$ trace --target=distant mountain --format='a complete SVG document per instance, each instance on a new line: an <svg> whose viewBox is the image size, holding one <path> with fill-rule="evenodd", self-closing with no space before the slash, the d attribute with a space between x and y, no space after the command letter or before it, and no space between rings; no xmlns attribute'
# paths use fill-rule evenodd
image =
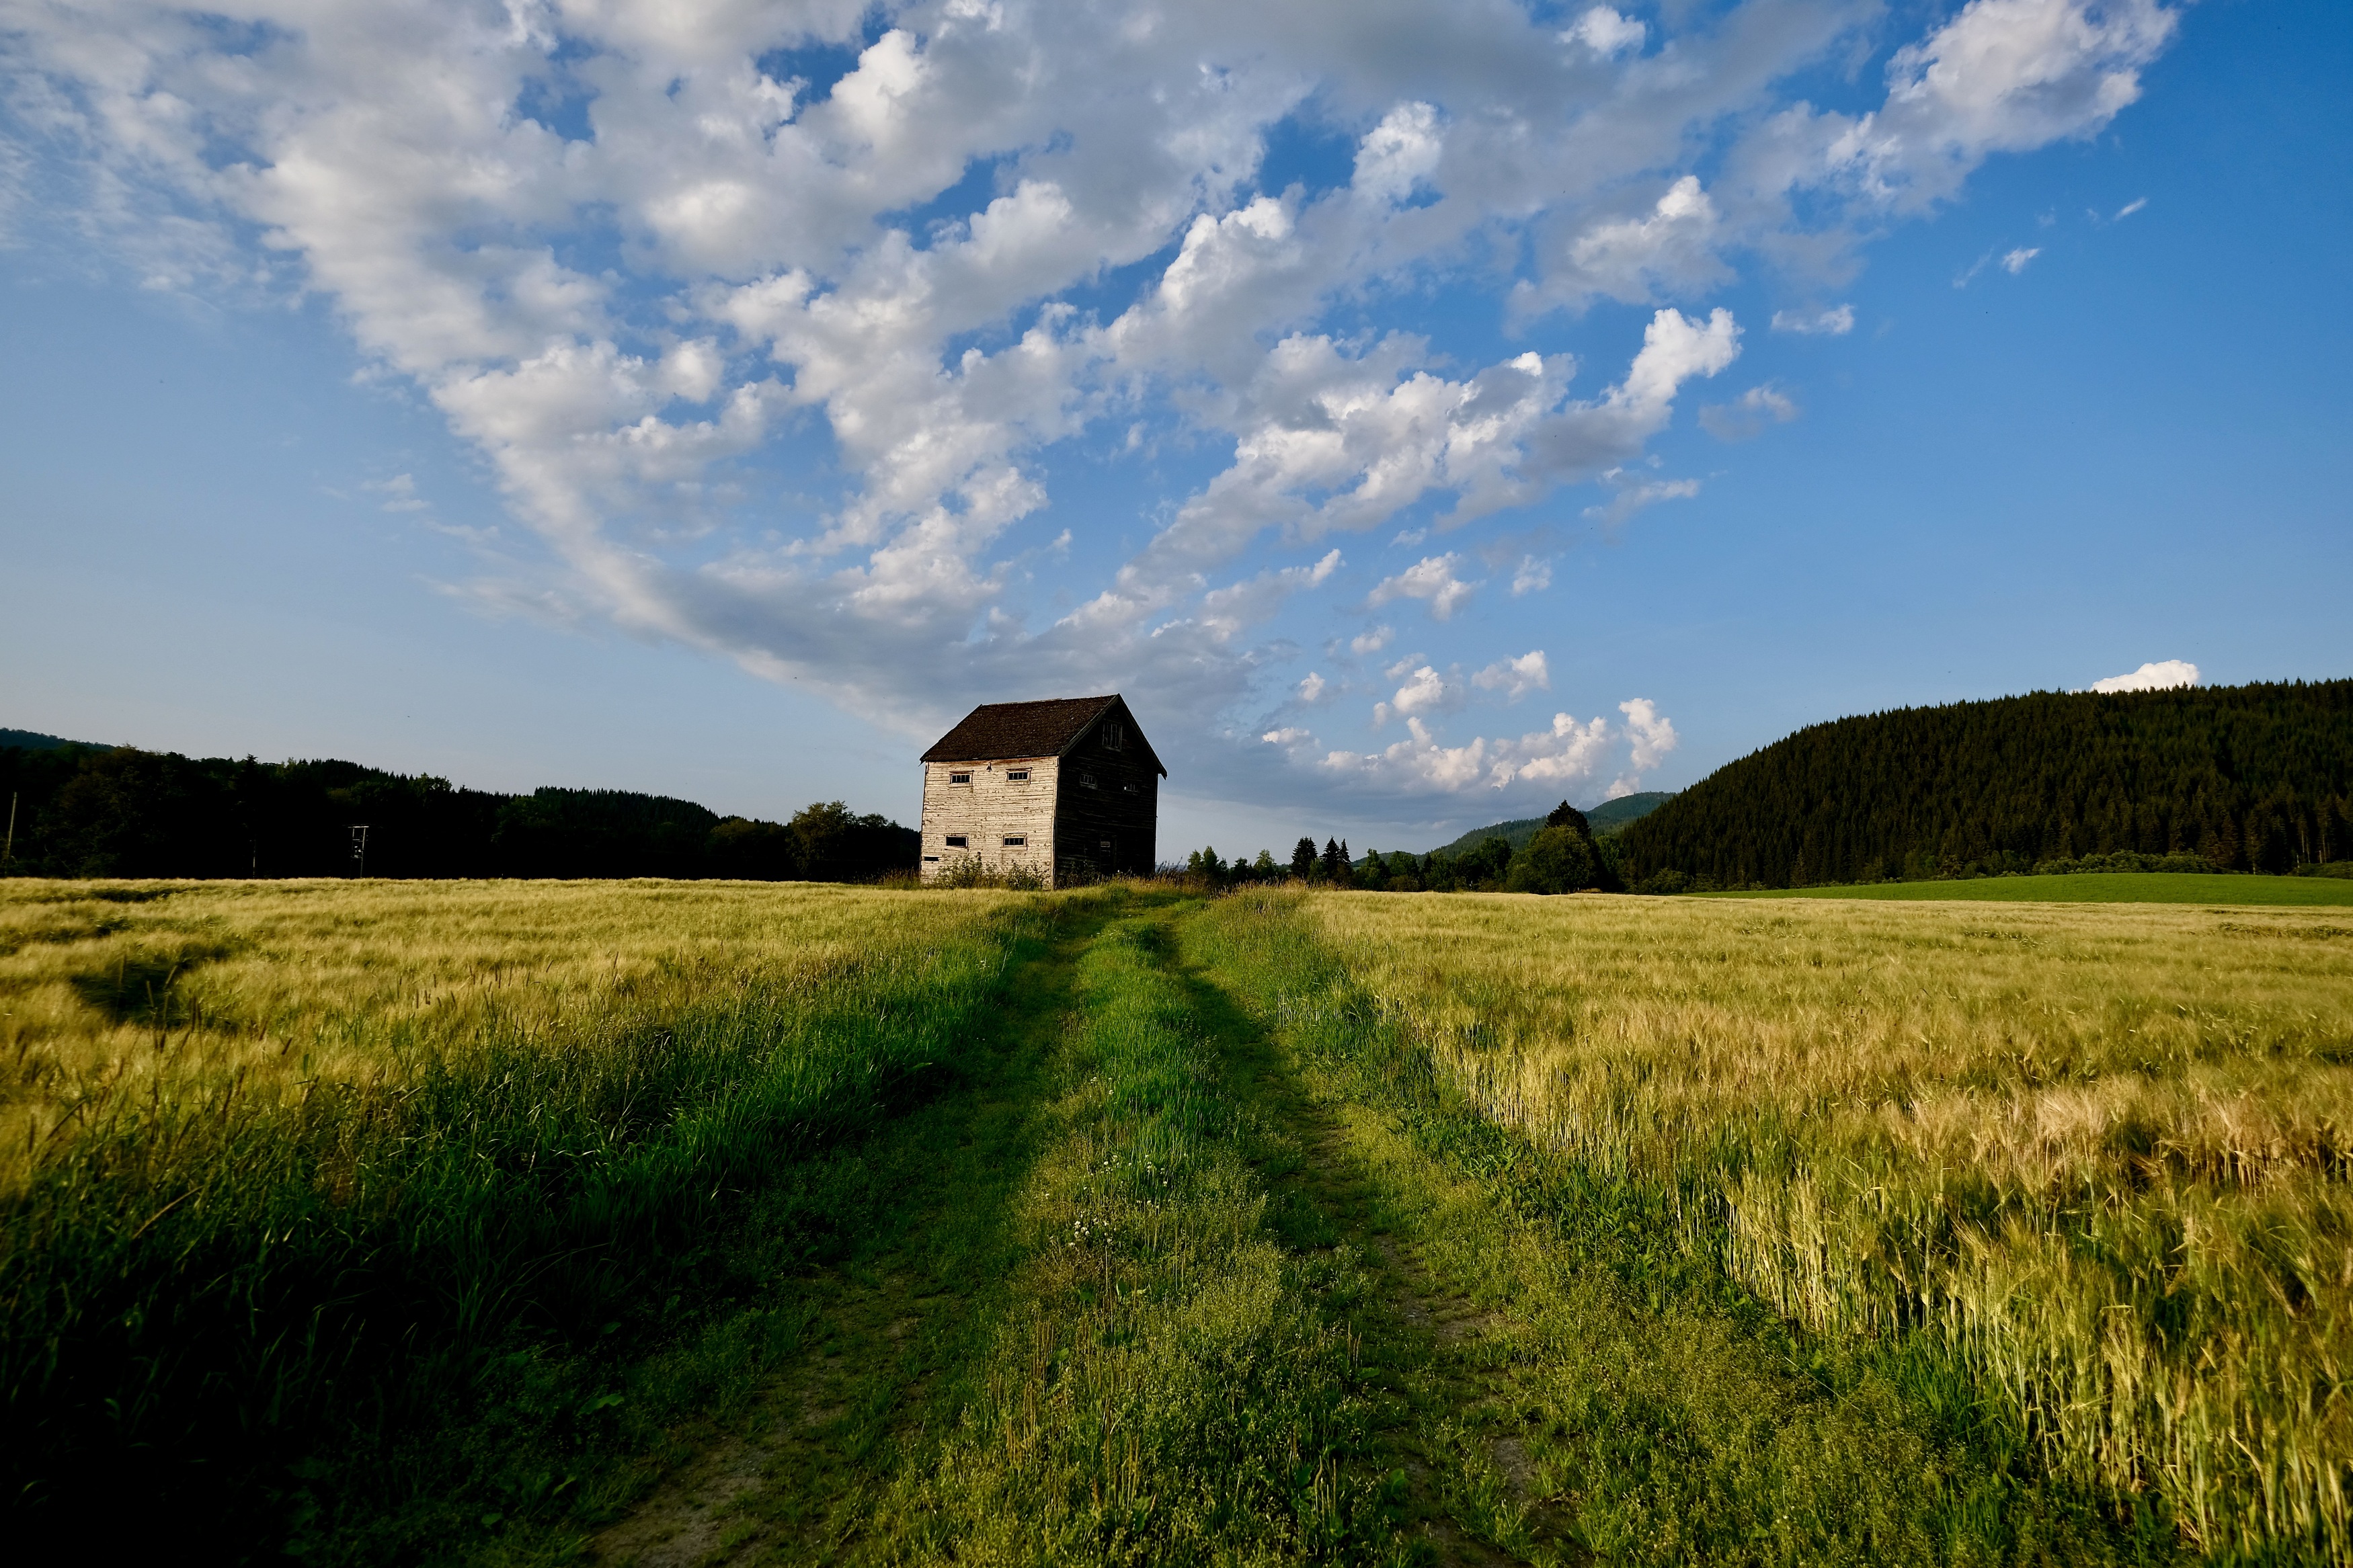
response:
<svg viewBox="0 0 2353 1568"><path fill-rule="evenodd" d="M31 751L59 750L75 747L87 747L99 750L112 749L95 743L70 740L37 732L11 729L0 728L0 748L16 748Z"/></svg>
<svg viewBox="0 0 2353 1568"><path fill-rule="evenodd" d="M2048 693L1881 713L1810 726L1720 769L1621 833L1620 869L1628 881L1703 879L1719 886L1801 886L2003 872L2094 855L2194 855L2218 869L2288 871L2302 864L2353 859L2353 679L2110 694Z"/></svg>
<svg viewBox="0 0 2353 1568"><path fill-rule="evenodd" d="M1605 837L1622 830L1629 824L1651 813L1673 797L1672 792L1642 792L1613 799L1585 812L1596 837ZM1517 851L1525 847L1546 822L1543 816L1501 822L1472 830L1432 852L1449 856L1458 855L1492 837L1503 837Z"/></svg>

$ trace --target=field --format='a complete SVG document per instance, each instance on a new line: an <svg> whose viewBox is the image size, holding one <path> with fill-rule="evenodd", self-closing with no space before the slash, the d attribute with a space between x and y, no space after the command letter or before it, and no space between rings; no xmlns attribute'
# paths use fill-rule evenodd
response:
<svg viewBox="0 0 2353 1568"><path fill-rule="evenodd" d="M1143 886L1051 895L670 883L76 884L0 882L0 1108L23 1129L0 1183L0 1336L13 1528L20 1540L138 1534L317 1563L1871 1563L2349 1562L2353 940L2327 910L1261 893L1212 900Z"/></svg>
<svg viewBox="0 0 2353 1568"><path fill-rule="evenodd" d="M1742 891L1698 895L1714 898L1788 898L1984 901L2191 904L2260 907L2353 907L2353 879L2299 877L2148 872L2037 875Z"/></svg>

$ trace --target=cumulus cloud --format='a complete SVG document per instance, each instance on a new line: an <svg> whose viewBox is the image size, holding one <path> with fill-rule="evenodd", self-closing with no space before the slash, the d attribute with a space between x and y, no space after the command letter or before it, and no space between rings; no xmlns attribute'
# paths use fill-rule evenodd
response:
<svg viewBox="0 0 2353 1568"><path fill-rule="evenodd" d="M1461 558L1451 552L1425 558L1405 571L1382 581L1369 593L1367 605L1377 607L1404 597L1426 601L1432 619L1446 621L1471 595L1479 584L1461 581L1455 574Z"/></svg>
<svg viewBox="0 0 2353 1568"><path fill-rule="evenodd" d="M1352 637L1349 644L1351 652L1360 657L1382 650L1395 637L1395 628L1383 623Z"/></svg>
<svg viewBox="0 0 2353 1568"><path fill-rule="evenodd" d="M1458 679L1439 673L1432 666L1423 666L1412 671L1390 700L1375 705L1374 724L1377 729L1394 717L1421 718L1461 707L1466 694Z"/></svg>
<svg viewBox="0 0 2353 1568"><path fill-rule="evenodd" d="M1550 586L1552 580L1552 568L1550 563L1531 555L1525 555L1515 570L1511 586L1511 593L1515 597L1545 590Z"/></svg>
<svg viewBox="0 0 2353 1568"><path fill-rule="evenodd" d="M1473 686L1483 690L1501 690L1507 700L1516 700L1529 691L1551 688L1546 652L1536 649L1516 658L1500 660L1480 670L1472 679Z"/></svg>
<svg viewBox="0 0 2353 1568"><path fill-rule="evenodd" d="M1325 788L1350 771L1314 761L1261 707L1284 620L1344 581L1334 535L1462 531L1575 487L1599 486L1605 521L1697 489L1647 468L1684 389L1736 360L1741 328L1708 298L1752 258L1835 258L1943 200L1987 157L2096 133L2135 100L2176 18L2158 0L1974 0L1922 35L1879 40L1869 0L1752 0L1632 16L1603 4L1539 20L1521 6L1198 4L1145 12L941 0L758 5L248 0L234 21L161 0L13 7L0 103L0 177L13 226L45 221L132 280L237 300L317 294L377 376L402 379L479 454L534 558L512 553L470 595L685 643L912 733L1006 691L1121 687L1252 791ZM1396 301L1430 286L1493 292L1497 312L1575 311L1605 298L1651 310L1641 349L1623 365L1551 350L1484 363ZM1082 518L1057 511L1056 477L1166 439L1217 455L1198 487ZM1437 791L1475 749L1475 773L1568 766L1589 725L1451 746L1433 731L1359 773ZM1418 599L1443 622L1469 601L1474 542L1380 581L1366 604ZM1825 109L1785 95L1863 43L1897 46L1855 106ZM1350 146L1327 174L1269 170L1269 148L1300 132ZM1853 324L1847 306L1774 319L1776 330L1838 336ZM1530 559L1511 582L1533 593L1549 568Z"/></svg>
<svg viewBox="0 0 2353 1568"><path fill-rule="evenodd" d="M1704 405L1699 417L1703 427L1721 441L1736 442L1752 439L1772 424L1795 421L1801 412L1794 400L1771 383L1755 386L1729 404Z"/></svg>
<svg viewBox="0 0 2353 1568"><path fill-rule="evenodd" d="M2162 689L2197 685L2200 678L2199 668L2195 664L2181 660L2147 662L2132 672L2095 680L2089 689L2094 692L2110 693Z"/></svg>
<svg viewBox="0 0 2353 1568"><path fill-rule="evenodd" d="M1854 325L1854 312L1852 304L1842 304L1830 309L1802 311L1777 310L1769 321L1774 331L1810 335L1844 335L1852 331Z"/></svg>

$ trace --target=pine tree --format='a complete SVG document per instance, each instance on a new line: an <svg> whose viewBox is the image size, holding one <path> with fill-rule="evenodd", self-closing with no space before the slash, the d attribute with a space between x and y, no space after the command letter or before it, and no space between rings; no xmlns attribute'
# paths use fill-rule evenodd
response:
<svg viewBox="0 0 2353 1568"><path fill-rule="evenodd" d="M1303 837L1297 841L1290 861L1290 871L1295 879L1306 879L1317 863L1317 852L1312 837Z"/></svg>

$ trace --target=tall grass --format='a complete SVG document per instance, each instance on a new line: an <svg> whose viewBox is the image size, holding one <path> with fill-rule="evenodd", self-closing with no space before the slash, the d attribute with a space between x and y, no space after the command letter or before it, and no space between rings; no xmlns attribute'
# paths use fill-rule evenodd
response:
<svg viewBox="0 0 2353 1568"><path fill-rule="evenodd" d="M1307 910L1381 1011L1489 1116L1588 1173L1652 1195L1679 1216L1683 1244L1816 1332L1926 1345L1958 1367L1977 1397L2010 1414L2059 1476L2160 1500L2187 1538L2217 1556L2351 1561L2353 1289L2353 939L2316 911L1621 900L1332 896L1310 899Z"/></svg>
<svg viewBox="0 0 2353 1568"><path fill-rule="evenodd" d="M0 1180L0 1466L24 1527L79 1527L127 1489L153 1508L215 1517L269 1507L268 1479L346 1422L413 1420L465 1386L487 1347L517 1326L583 1339L692 1258L734 1201L811 1144L872 1118L956 1062L1006 972L1018 901L985 894L936 898L806 887L332 884L104 886L9 882L0 890L0 1110L26 1131Z"/></svg>

